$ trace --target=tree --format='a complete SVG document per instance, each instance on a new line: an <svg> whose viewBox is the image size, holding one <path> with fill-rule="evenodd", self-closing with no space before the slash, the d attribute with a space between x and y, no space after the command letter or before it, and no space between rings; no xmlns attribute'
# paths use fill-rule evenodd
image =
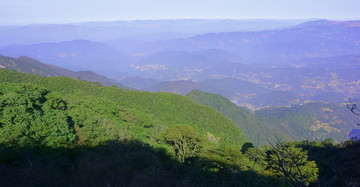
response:
<svg viewBox="0 0 360 187"><path fill-rule="evenodd" d="M241 150L242 154L243 154L248 150L251 148L255 148L254 147L253 143L249 142L247 142L243 144Z"/></svg>
<svg viewBox="0 0 360 187"><path fill-rule="evenodd" d="M248 166L249 160L238 150L233 148L227 147L217 147L219 148L214 148L203 151L200 155L200 160L202 161L203 165L202 167L209 171L224 174L228 174L235 173L243 171L248 170Z"/></svg>
<svg viewBox="0 0 360 187"><path fill-rule="evenodd" d="M49 96L48 91L33 85L20 84L0 83L0 143L10 144L16 146L30 145L61 146L74 142L75 136L72 126L72 122L65 112L66 108L66 102L60 98Z"/></svg>
<svg viewBox="0 0 360 187"><path fill-rule="evenodd" d="M349 101L350 104L347 105L347 107L356 117L360 117L360 110L357 105L358 104L355 104L350 98ZM349 137L350 135L351 139L349 142L356 143L360 142L360 130L358 129L354 129L350 132ZM359 118L356 122L357 125L360 126Z"/></svg>
<svg viewBox="0 0 360 187"><path fill-rule="evenodd" d="M192 157L198 154L202 146L201 147L202 140L203 140L198 131L189 125L181 124L177 124L179 125L173 125L165 129L158 135L158 139L162 142L166 143L172 147L178 159L182 162L184 162L186 158Z"/></svg>
<svg viewBox="0 0 360 187"><path fill-rule="evenodd" d="M315 161L309 161L308 158L307 152L293 145L285 145L281 143L276 144L278 145L271 145L271 149L267 153L266 160L265 158L266 169L270 171L274 174L282 178L287 181L290 185L295 186L308 186L310 182L315 182L317 179L319 170L316 165Z"/></svg>

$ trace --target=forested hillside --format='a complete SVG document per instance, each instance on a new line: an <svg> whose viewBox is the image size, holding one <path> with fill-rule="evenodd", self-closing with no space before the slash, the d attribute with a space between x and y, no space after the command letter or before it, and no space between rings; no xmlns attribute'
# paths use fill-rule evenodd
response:
<svg viewBox="0 0 360 187"><path fill-rule="evenodd" d="M213 108L230 119L240 127L254 144L259 145L269 144L269 142L274 143L276 135L287 141L304 140L323 140L330 138L337 142L341 142L349 139L348 135L354 127L355 116L350 112L346 106L347 103L323 103L319 102L281 107L272 107L260 110L258 110L253 114L239 107L220 95L207 93L195 89L186 96L199 103Z"/></svg>
<svg viewBox="0 0 360 187"><path fill-rule="evenodd" d="M336 1L322 0L310 1L269 0L241 1L230 0L214 1L168 1L164 0L142 1L105 1L68 0L54 1L34 0L10 1L0 0L0 105L0 187L69 187L301 187L360 187L360 5L359 0Z"/></svg>
<svg viewBox="0 0 360 187"><path fill-rule="evenodd" d="M256 115L252 114L248 111L237 106L225 98L221 96L216 94L212 94L204 92L198 90L194 90L187 94L186 96L200 104L202 104L206 106L210 106L230 119L239 126L240 129L244 131L244 132L255 145L261 145L268 144L267 140L268 141L274 142L276 131L267 124L258 118Z"/></svg>
<svg viewBox="0 0 360 187"><path fill-rule="evenodd" d="M296 140L305 140L303 139L313 140L330 138L338 142L341 142L349 139L348 135L352 129L356 128L355 124L356 118L347 108L345 103L339 104L315 102L317 103L309 103L301 105L295 105L288 107L282 107L265 109L254 112L255 114L268 124L279 129L281 133L287 134L288 136L292 137Z"/></svg>
<svg viewBox="0 0 360 187"><path fill-rule="evenodd" d="M347 151L358 151L358 144L350 141L340 145L333 145L331 140L320 142L309 142L283 143L279 141L266 147L254 148L240 128L244 128L245 133L264 127L254 116L230 103L226 103L222 97L197 91L192 92L187 96L210 107L200 105L186 97L167 93L155 93L125 90L114 87L105 87L98 84L78 80L66 77L45 77L17 72L0 68L0 186L31 186L56 185L97 186L112 185L138 186L145 184L149 186L167 186L171 185L182 186L291 186L298 185L302 186L328 184L328 180L340 185L349 183L354 178L340 178L345 174L349 174L354 168L344 168L345 164L337 161L343 159L356 163L357 157L349 159L343 155ZM333 165L318 158L319 154ZM323 153L329 150L333 151L330 156ZM352 173L352 177L357 177L360 173ZM221 105L215 105L219 100ZM227 117L218 113L223 112ZM233 122L238 123L239 129ZM237 120L232 121L226 117ZM285 159L287 164L283 165Z"/></svg>
<svg viewBox="0 0 360 187"><path fill-rule="evenodd" d="M153 93L125 90L112 87L103 87L96 84L80 81L65 77L46 78L28 74L23 74L8 70L0 69L0 81L4 82L23 83L30 83L44 87L50 91L58 93L68 102L69 106L80 107L84 104L84 109L95 111L107 110L115 108L133 111L143 118L147 117L149 120L149 124L144 123L144 130L149 132L158 130L166 126L173 124L187 124L192 126L204 134L208 133L212 134L222 142L237 145L233 142L243 142L247 140L241 131L229 120L214 110L195 103L185 97L167 93ZM97 107L102 106L99 110L91 109L90 106ZM83 119L89 119L94 117L92 114Z"/></svg>

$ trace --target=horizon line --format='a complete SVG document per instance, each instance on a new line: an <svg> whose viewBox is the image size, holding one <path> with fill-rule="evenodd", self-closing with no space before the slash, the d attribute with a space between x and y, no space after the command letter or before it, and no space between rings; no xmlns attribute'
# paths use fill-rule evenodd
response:
<svg viewBox="0 0 360 187"><path fill-rule="evenodd" d="M103 20L84 21L64 22L45 22L23 23L0 23L0 26L17 26L38 25L67 25L74 24L95 23L100 23L121 22L126 22L147 21L170 21L191 20L228 20L241 21L245 21L250 20L248 21L262 20L267 21L265 20L272 21L270 20L277 21L286 21L307 20L318 20L339 21L355 21L360 20L360 18L356 19L338 19L316 18L291 18L287 19L287 18L283 19L277 18L243 18L245 19L237 18L167 18L161 19L163 18L159 19L125 19Z"/></svg>

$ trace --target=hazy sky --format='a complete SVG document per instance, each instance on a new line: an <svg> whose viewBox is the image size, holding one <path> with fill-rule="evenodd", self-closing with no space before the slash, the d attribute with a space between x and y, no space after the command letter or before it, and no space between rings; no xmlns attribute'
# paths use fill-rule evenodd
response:
<svg viewBox="0 0 360 187"><path fill-rule="evenodd" d="M0 0L0 24L49 23L62 23L92 21L127 20L142 19L169 19L192 18L200 18L211 19L215 18L248 19L260 18L271 19L287 19L310 18L339 19L360 19L360 0Z"/></svg>

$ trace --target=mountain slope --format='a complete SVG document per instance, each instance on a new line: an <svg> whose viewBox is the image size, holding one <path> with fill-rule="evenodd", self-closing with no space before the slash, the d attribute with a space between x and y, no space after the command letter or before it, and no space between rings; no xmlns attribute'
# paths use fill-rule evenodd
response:
<svg viewBox="0 0 360 187"><path fill-rule="evenodd" d="M120 81L120 83L126 86L140 90L145 90L150 87L155 85L161 82L160 80L153 79L149 78L135 77L126 77Z"/></svg>
<svg viewBox="0 0 360 187"><path fill-rule="evenodd" d="M105 86L115 86L123 88L127 88L116 81L95 73L87 71L83 71L75 72L62 68L53 65L41 63L40 61L27 57L21 56L23 57L16 58L8 57L0 55L0 68L11 69L19 72L28 73L34 74L46 77L50 77L65 76L75 78L92 82L99 82Z"/></svg>
<svg viewBox="0 0 360 187"><path fill-rule="evenodd" d="M275 127L281 132L297 140L305 139L312 140L323 140L327 138L331 138L336 141L344 141L348 139L348 135L352 129L354 129L356 125L354 121L355 120L354 115L347 109L346 104L319 103L309 103L301 105L295 105L288 107L269 108L256 111L255 114L270 126Z"/></svg>
<svg viewBox="0 0 360 187"><path fill-rule="evenodd" d="M242 142L247 141L247 139L241 130L231 121L213 109L200 105L185 97L167 93L154 93L135 91L125 90L113 87L104 87L94 84L63 77L55 77L49 78L28 74L24 74L9 70L0 69L0 82L25 83L30 83L45 87L49 90L59 93L66 100L74 106L81 103L82 98L90 97L95 99L94 102L100 102L104 101L123 107L127 110L140 112L142 114L147 114L148 118L154 121L154 125L150 125L143 124L143 127L135 127L146 135L140 136L144 138L151 135L151 132L158 134L159 130L167 126L175 124L187 124L192 126L204 135L209 133L213 136L220 140L220 143L239 147ZM132 117L128 115L130 121Z"/></svg>
<svg viewBox="0 0 360 187"><path fill-rule="evenodd" d="M237 106L231 102L227 99L219 95L215 94L208 93L197 90L193 90L185 96L191 99L200 104L211 107L230 119L236 124L238 125L240 129L244 131L244 132L252 142L256 145L263 145L268 143L267 141L275 142L275 130L262 121L258 119L255 115Z"/></svg>
<svg viewBox="0 0 360 187"><path fill-rule="evenodd" d="M245 101L245 100L253 98L257 96L265 94L269 92L269 89L263 87L258 84L253 83L251 82L233 78L225 78L221 79L208 79L202 82L218 89L224 90L224 92L220 94L233 102L237 104L239 104ZM223 94L224 93L232 93L227 95Z"/></svg>
<svg viewBox="0 0 360 187"><path fill-rule="evenodd" d="M44 64L39 61L36 60L28 57L22 56L18 58L14 58L0 55L0 63L2 67L3 68L7 69L11 69L19 72L36 74L42 76L48 77L57 76L74 76L74 72L73 72L69 70L52 65Z"/></svg>
<svg viewBox="0 0 360 187"><path fill-rule="evenodd" d="M272 107L281 106L288 106L294 104L302 103L303 99L302 97L296 94L289 91L274 91L267 93L250 99L246 101L245 102L250 105L254 108Z"/></svg>
<svg viewBox="0 0 360 187"><path fill-rule="evenodd" d="M284 141L304 140L306 139L311 141L316 140L324 140L327 138L331 138L338 142L344 141L348 139L348 134L357 126L354 122L355 119L352 113L347 109L345 104L320 103L309 103L301 105L294 105L290 107L273 107L256 111L254 115L250 113L230 102L230 101L219 95L207 93L197 90L193 90L186 96L199 103L211 107L230 119L242 129L252 142L259 145L268 144L268 141L272 142L276 142L276 136Z"/></svg>
<svg viewBox="0 0 360 187"><path fill-rule="evenodd" d="M146 89L147 91L156 92L166 92L173 93L181 95L185 95L189 93L191 91L195 89L213 93L219 93L223 92L221 90L216 88L200 82L196 82L189 80L180 80L178 81L167 81L161 82L152 86L152 87Z"/></svg>
<svg viewBox="0 0 360 187"><path fill-rule="evenodd" d="M250 105L247 101L262 95L267 94L271 91L270 90L259 85L246 81L238 79L230 78L226 78L222 79L208 79L204 81L200 82L195 82L190 80L174 81L167 81L161 82L150 87L145 90L155 92L168 92L182 95L186 95L191 91L196 89L202 91L211 93L218 94L228 99L237 104L241 104L247 107L254 108L254 106Z"/></svg>

